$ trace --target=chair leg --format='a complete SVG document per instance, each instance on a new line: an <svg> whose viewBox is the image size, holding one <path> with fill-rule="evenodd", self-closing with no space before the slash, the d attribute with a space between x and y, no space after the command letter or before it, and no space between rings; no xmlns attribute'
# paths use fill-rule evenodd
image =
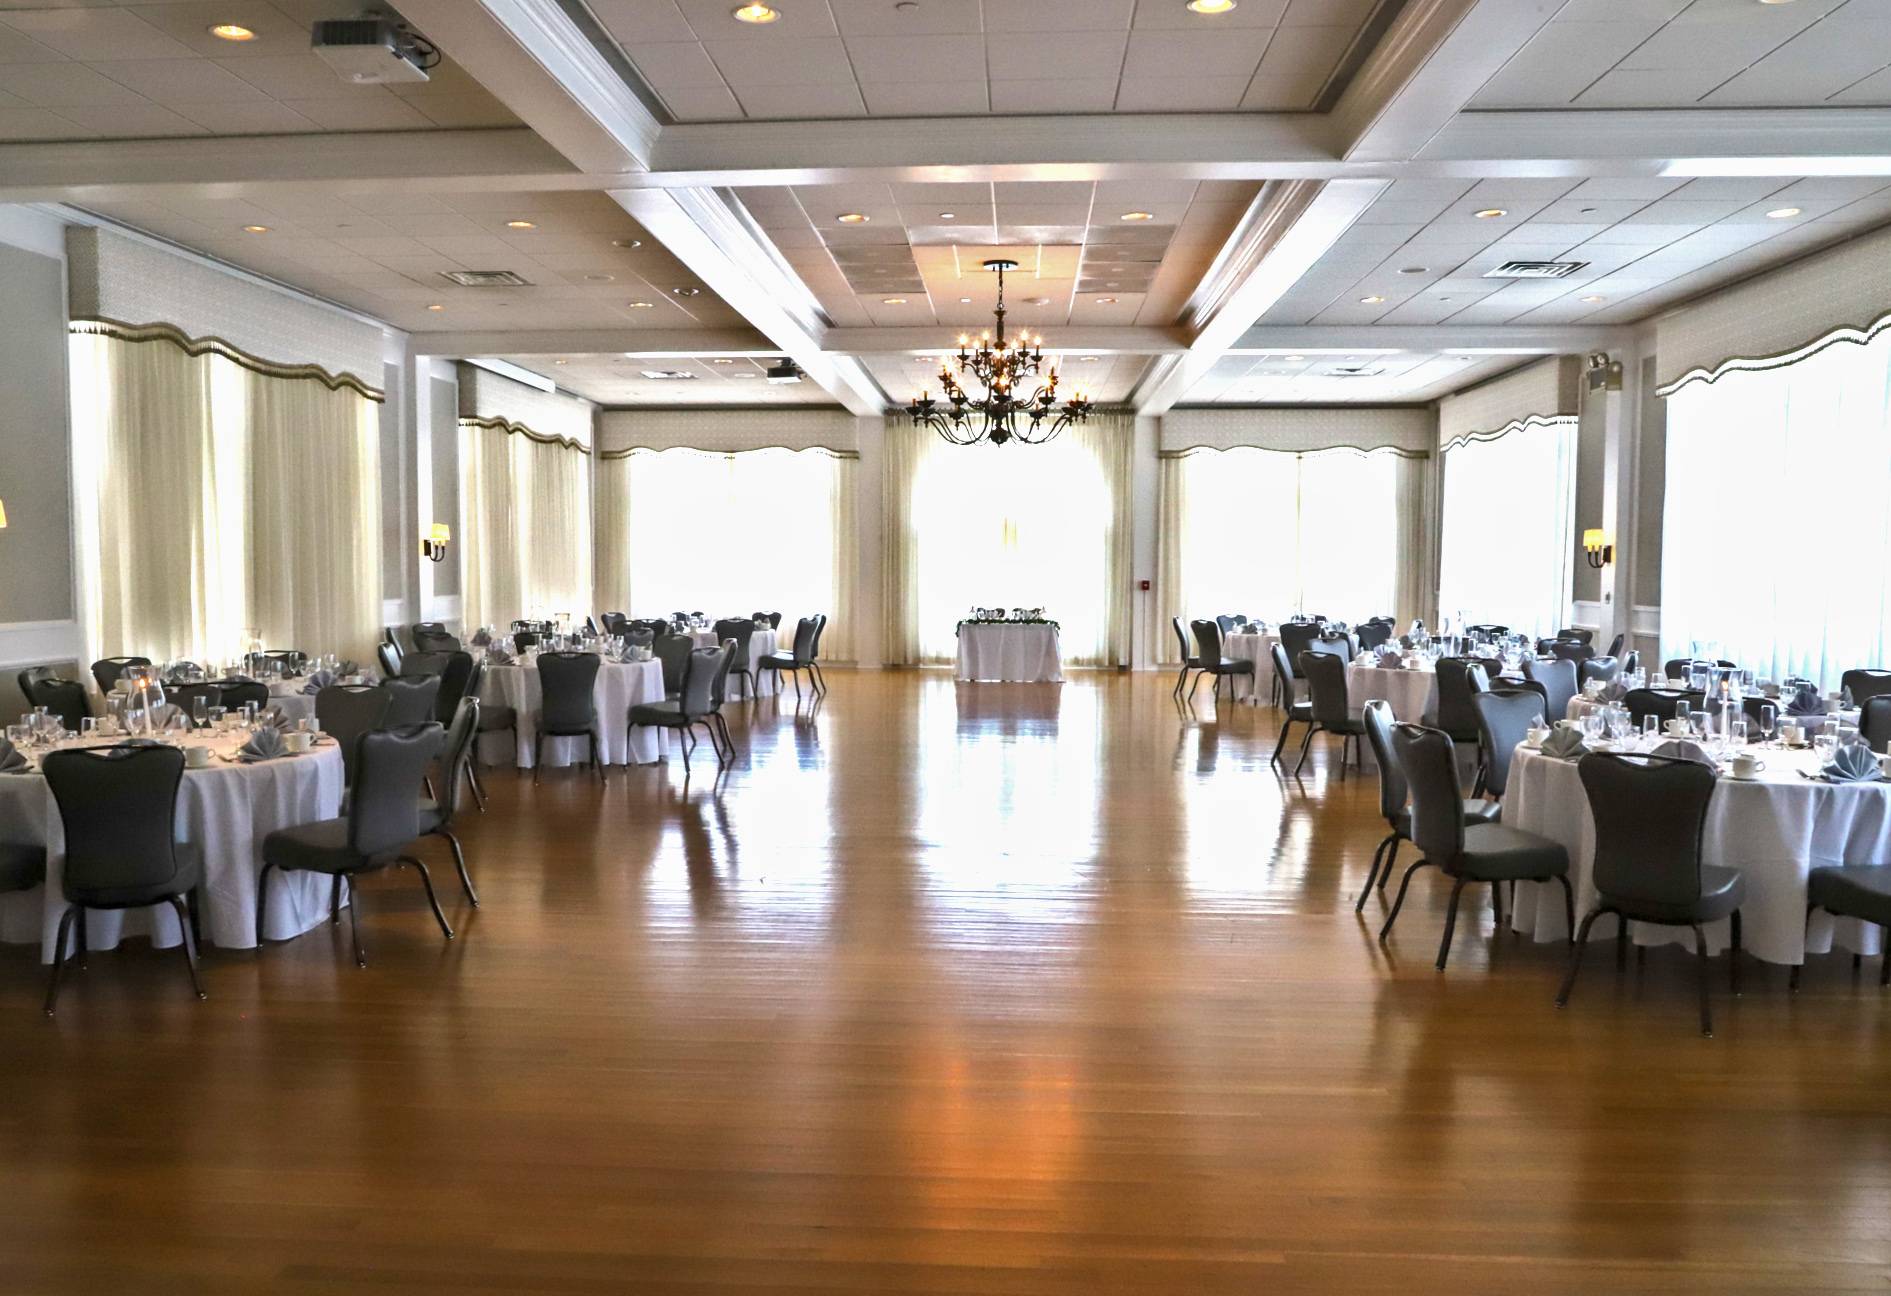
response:
<svg viewBox="0 0 1891 1296"><path fill-rule="evenodd" d="M1566 874L1558 876L1565 894L1566 922L1566 929L1570 932L1572 943L1574 939L1575 925L1573 910L1573 888ZM1513 891L1512 907L1514 915L1515 904Z"/></svg>
<svg viewBox="0 0 1891 1296"><path fill-rule="evenodd" d="M1290 718L1283 721L1281 727L1276 746L1270 758L1270 765L1278 766L1281 753L1286 743L1293 722Z"/></svg>
<svg viewBox="0 0 1891 1296"><path fill-rule="evenodd" d="M601 758L601 745L598 733L594 728L589 734L592 757L592 762L601 782L608 783L605 767Z"/></svg>
<svg viewBox="0 0 1891 1296"><path fill-rule="evenodd" d="M79 968L83 971L89 966L89 939L88 912L82 905L77 911L77 960Z"/></svg>
<svg viewBox="0 0 1891 1296"><path fill-rule="evenodd" d="M1881 974L1880 983L1881 987L1891 986L1891 925L1881 926Z"/></svg>
<svg viewBox="0 0 1891 1296"><path fill-rule="evenodd" d="M1350 739L1349 735L1341 734L1341 748L1339 762L1339 782L1344 783L1347 777L1347 750Z"/></svg>
<svg viewBox="0 0 1891 1296"><path fill-rule="evenodd" d="M542 744L544 735L542 731L535 733L533 752L534 758L532 782L538 784L543 765L542 756Z"/></svg>
<svg viewBox="0 0 1891 1296"><path fill-rule="evenodd" d="M350 919L351 935L356 959L359 968L365 969L368 964L362 947L359 926L360 902L358 896L353 894L352 886L350 886Z"/></svg>
<svg viewBox="0 0 1891 1296"><path fill-rule="evenodd" d="M1741 994L1739 958L1742 951L1742 914L1737 908L1730 917L1731 941L1728 953L1729 965L1730 991L1736 998Z"/></svg>
<svg viewBox="0 0 1891 1296"><path fill-rule="evenodd" d="M1618 930L1616 940L1616 958L1618 971L1625 968L1628 930L1626 919L1618 913Z"/></svg>
<svg viewBox="0 0 1891 1296"><path fill-rule="evenodd" d="M438 834L446 839L451 848L464 891L470 904L477 909L480 903L470 878L464 857L462 847L456 836L448 829L443 827L437 830Z"/></svg>
<svg viewBox="0 0 1891 1296"><path fill-rule="evenodd" d="M1195 692L1199 685L1200 680L1207 672L1204 670L1198 672L1188 690L1186 697L1188 701L1192 703Z"/></svg>
<svg viewBox="0 0 1891 1296"><path fill-rule="evenodd" d="M1322 731L1317 722L1311 722L1304 738L1294 773L1296 779L1300 774L1309 751L1311 740L1315 734Z"/></svg>
<svg viewBox="0 0 1891 1296"><path fill-rule="evenodd" d="M1798 992L1805 956L1803 936L1801 962L1792 966L1789 975L1788 987L1790 992ZM1805 922L1802 926L1802 934L1805 926L1809 926L1810 918L1818 906L1809 903L1806 909ZM1891 947L1887 947L1887 952L1891 954Z"/></svg>
<svg viewBox="0 0 1891 1296"><path fill-rule="evenodd" d="M420 874L426 894L435 917L447 939L452 940L455 934L448 922L440 906L426 865L417 858L410 856L402 856L401 861L413 865Z"/></svg>
<svg viewBox="0 0 1891 1296"><path fill-rule="evenodd" d="M1172 698L1179 698L1184 683L1187 677L1187 668L1185 664L1178 676L1176 683L1172 689Z"/></svg>
<svg viewBox="0 0 1891 1296"><path fill-rule="evenodd" d="M1362 913L1365 901L1372 892L1381 866L1382 860L1389 845L1395 840L1395 836L1390 835L1381 841L1375 851L1368 876L1356 902L1355 913Z"/></svg>
<svg viewBox="0 0 1891 1296"><path fill-rule="evenodd" d="M44 1013L50 1017L55 1015L56 1001L62 967L65 960L66 945L76 909L69 904L62 914L57 930L55 948L55 956L50 970L48 990L44 1006Z"/></svg>
<svg viewBox="0 0 1891 1296"><path fill-rule="evenodd" d="M812 680L818 687L819 694L824 697L828 690L825 682L824 673L821 669L818 662L810 662L810 669Z"/></svg>
<svg viewBox="0 0 1891 1296"><path fill-rule="evenodd" d="M1445 927L1436 965L1436 970L1440 972L1445 970L1457 918L1461 894L1467 880L1460 877L1455 884L1448 905Z"/></svg>
<svg viewBox="0 0 1891 1296"><path fill-rule="evenodd" d="M1575 936L1569 969L1555 1000L1555 1005L1560 1009L1566 1006L1576 980L1592 926L1605 910L1599 907L1584 917L1580 930Z"/></svg>
<svg viewBox="0 0 1891 1296"><path fill-rule="evenodd" d="M1422 858L1410 865L1404 875L1393 906L1383 925L1378 939L1382 943L1386 940L1401 909L1413 874L1431 861Z"/></svg>
<svg viewBox="0 0 1891 1296"><path fill-rule="evenodd" d="M265 862L258 875L255 923L255 939L257 947L261 947L265 939L266 898L269 873L275 865Z"/></svg>
<svg viewBox="0 0 1891 1296"><path fill-rule="evenodd" d="M338 873L332 876L331 889L331 925L339 925L340 919L340 906L344 876Z"/></svg>
<svg viewBox="0 0 1891 1296"><path fill-rule="evenodd" d="M197 956L189 923L187 906L181 896L166 897L176 913L181 929L181 942L193 987L199 1000L207 1000L207 993L200 979Z"/></svg>
<svg viewBox="0 0 1891 1296"><path fill-rule="evenodd" d="M1696 939L1697 956L1699 963L1699 987L1702 1036L1710 1038L1713 1034L1710 1001L1710 982L1711 968L1703 929L1697 921L1691 925Z"/></svg>
<svg viewBox="0 0 1891 1296"><path fill-rule="evenodd" d="M1382 896L1396 865L1396 859L1400 848L1406 839L1402 836L1395 834L1385 864L1378 879L1377 888Z"/></svg>
<svg viewBox="0 0 1891 1296"><path fill-rule="evenodd" d="M486 806L486 799L471 760L466 763L465 772L468 783L477 808L483 813Z"/></svg>

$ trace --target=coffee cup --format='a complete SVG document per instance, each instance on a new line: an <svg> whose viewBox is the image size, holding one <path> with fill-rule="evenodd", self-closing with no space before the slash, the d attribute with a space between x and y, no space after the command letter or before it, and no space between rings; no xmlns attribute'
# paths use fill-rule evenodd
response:
<svg viewBox="0 0 1891 1296"><path fill-rule="evenodd" d="M1887 753L1879 757L1879 764L1881 772L1886 778L1891 778L1891 753Z"/></svg>
<svg viewBox="0 0 1891 1296"><path fill-rule="evenodd" d="M198 745L184 747L186 767L192 769L199 769L206 768L211 764L212 753L209 747Z"/></svg>
<svg viewBox="0 0 1891 1296"><path fill-rule="evenodd" d="M1540 746L1550 735L1552 730L1545 726L1533 726L1528 729L1526 735L1526 741L1529 746L1534 747Z"/></svg>
<svg viewBox="0 0 1891 1296"><path fill-rule="evenodd" d="M1788 746L1798 746L1803 742L1804 736L1802 727L1795 723L1782 723L1780 731L1781 741Z"/></svg>
<svg viewBox="0 0 1891 1296"><path fill-rule="evenodd" d="M294 731L284 734L284 745L289 752L306 752L310 748L313 738L311 734L301 731Z"/></svg>
<svg viewBox="0 0 1891 1296"><path fill-rule="evenodd" d="M1741 779L1753 779L1766 768L1765 762L1752 754L1743 752L1734 756L1731 766L1734 777Z"/></svg>
<svg viewBox="0 0 1891 1296"><path fill-rule="evenodd" d="M1665 730L1671 735L1678 736L1686 736L1689 732L1689 723L1684 719L1677 718L1666 721Z"/></svg>

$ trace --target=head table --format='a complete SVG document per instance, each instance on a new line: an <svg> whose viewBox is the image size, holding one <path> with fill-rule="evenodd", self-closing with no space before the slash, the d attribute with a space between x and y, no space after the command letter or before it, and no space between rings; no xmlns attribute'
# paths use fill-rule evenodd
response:
<svg viewBox="0 0 1891 1296"><path fill-rule="evenodd" d="M1063 682L1058 627L1047 623L1021 622L1012 624L968 621L958 627L955 679L962 682Z"/></svg>
<svg viewBox="0 0 1891 1296"><path fill-rule="evenodd" d="M233 733L210 738L189 737L185 743L211 746L214 755L210 767L184 771L177 803L177 840L194 843L203 850L200 919L204 941L231 949L256 946L256 887L263 837L277 829L339 816L344 780L341 750L331 738L307 752L254 763L239 763L232 759L244 735ZM47 847L48 882L32 891L0 895L0 939L12 944L40 942L43 959L50 962L65 901L61 889L65 838L57 804L43 775L33 772L0 775L0 840ZM271 882L265 936L282 940L307 931L329 915L330 882L314 873L291 873ZM145 909L90 911L87 923L89 948L106 950L126 936L149 935L154 945L167 948L181 941L179 926L168 904Z"/></svg>
<svg viewBox="0 0 1891 1296"><path fill-rule="evenodd" d="M1764 743L1751 748L1768 766L1756 779L1718 778L1708 809L1702 846L1704 863L1739 868L1745 875L1749 898L1743 908L1743 946L1758 958L1774 963L1799 964L1806 953L1828 952L1834 943L1861 954L1876 954L1880 940L1878 927L1817 912L1808 927L1805 907L1807 873L1817 866L1880 864L1891 858L1891 782L1828 783L1804 777L1818 766L1813 754ZM1502 811L1504 824L1556 840L1568 850L1578 918L1596 903L1593 884L1594 824L1576 762L1545 755L1524 745L1516 749ZM1568 938L1560 887L1520 881L1517 886L1512 926L1542 942ZM1637 944L1692 943L1690 929L1630 923L1630 936ZM1729 923L1724 920L1706 927L1710 948L1717 951L1729 944ZM1614 936L1614 918L1604 917L1591 932L1595 939Z"/></svg>

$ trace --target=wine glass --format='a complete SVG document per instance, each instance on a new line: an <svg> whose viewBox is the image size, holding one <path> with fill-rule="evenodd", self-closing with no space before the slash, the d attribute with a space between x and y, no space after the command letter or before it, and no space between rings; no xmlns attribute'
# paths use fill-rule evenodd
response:
<svg viewBox="0 0 1891 1296"><path fill-rule="evenodd" d="M1706 710L1689 710L1688 715L1689 727L1694 735L1704 738L1708 735L1710 718Z"/></svg>
<svg viewBox="0 0 1891 1296"><path fill-rule="evenodd" d="M1749 722L1747 718L1741 717L1733 719L1729 726L1729 736L1731 745L1737 747L1744 747L1749 742Z"/></svg>
<svg viewBox="0 0 1891 1296"><path fill-rule="evenodd" d="M209 715L209 703L207 694L199 693L192 699L192 718L195 727L202 728L206 726Z"/></svg>
<svg viewBox="0 0 1891 1296"><path fill-rule="evenodd" d="M1778 709L1776 705L1769 703L1759 706L1759 725L1764 738L1767 742L1771 742L1776 735L1778 724Z"/></svg>
<svg viewBox="0 0 1891 1296"><path fill-rule="evenodd" d="M1643 715L1641 727L1644 739L1651 741L1658 739L1661 728L1661 721L1659 716L1652 713Z"/></svg>

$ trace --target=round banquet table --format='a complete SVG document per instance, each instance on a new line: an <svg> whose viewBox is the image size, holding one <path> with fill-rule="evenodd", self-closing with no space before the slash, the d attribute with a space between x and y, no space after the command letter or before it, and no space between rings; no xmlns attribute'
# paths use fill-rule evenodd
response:
<svg viewBox="0 0 1891 1296"><path fill-rule="evenodd" d="M298 678L270 683L270 706L279 709L285 717L292 721L313 718L315 713L315 696L303 692L304 681Z"/></svg>
<svg viewBox="0 0 1891 1296"><path fill-rule="evenodd" d="M1223 654L1233 660L1251 660L1255 663L1253 676L1242 675L1232 676L1234 696L1237 702L1248 705L1265 706L1271 703L1275 674L1271 648L1280 641L1277 633L1238 634L1230 633L1223 636Z"/></svg>
<svg viewBox="0 0 1891 1296"><path fill-rule="evenodd" d="M967 624L959 626L955 678L962 682L1063 682L1058 628L1047 624Z"/></svg>
<svg viewBox="0 0 1891 1296"><path fill-rule="evenodd" d="M749 640L749 655L754 687L753 697L774 695L778 687L778 676L775 672L761 670L756 664L763 657L778 652L779 636L775 629L757 629ZM689 632L695 647L716 647L719 643L715 631L711 629L693 629ZM745 686L739 677L733 677L730 684L730 698L742 696Z"/></svg>
<svg viewBox="0 0 1891 1296"><path fill-rule="evenodd" d="M601 756L606 765L648 764L657 761L664 751L661 741L663 730L644 727L628 728L628 711L631 706L665 699L661 662L654 660L630 663L602 661L592 693L598 718ZM487 667L480 693L481 702L513 707L518 718L516 744L503 732L482 735L478 753L481 764L514 764L521 769L533 768L537 721L542 705L541 683L536 665L512 664ZM589 740L583 736L555 738L545 746L546 766L554 768L590 760Z"/></svg>
<svg viewBox="0 0 1891 1296"><path fill-rule="evenodd" d="M1378 667L1370 658L1360 658L1349 664L1347 678L1349 707L1357 710L1370 700L1384 700L1390 703L1395 721L1417 724L1436 708L1436 673L1430 668L1396 669Z"/></svg>
<svg viewBox="0 0 1891 1296"><path fill-rule="evenodd" d="M1742 870L1749 894L1743 909L1743 946L1756 957L1772 963L1799 964L1806 953L1827 953L1835 944L1860 954L1877 954L1881 938L1877 926L1816 912L1808 926L1805 908L1807 872L1818 865L1879 864L1891 857L1891 782L1832 784L1806 779L1799 771L1817 768L1813 755L1770 746L1757 749L1769 768L1752 781L1720 777L1709 804L1702 846L1704 862ZM1576 764L1519 746L1511 765L1503 812L1504 824L1556 840L1569 851L1578 922L1597 900L1593 884L1594 824ZM1518 882L1512 927L1543 942L1568 938L1561 886ZM1637 944L1692 943L1691 929L1630 923L1630 936ZM1717 952L1729 943L1729 922L1722 920L1706 927L1710 949ZM1614 938L1614 918L1603 917L1592 930L1592 939Z"/></svg>
<svg viewBox="0 0 1891 1296"><path fill-rule="evenodd" d="M233 735L206 742L219 755L208 768L184 771L177 803L177 840L196 844L204 851L199 916L205 942L227 948L255 948L256 893L263 837L277 829L339 816L344 783L341 749L331 739L308 752L250 764L226 762L241 742ZM50 963L65 902L61 890L65 838L58 806L44 777L36 773L0 775L0 840L47 847L48 882L30 891L0 895L0 940L15 944L40 942L43 960ZM301 871L272 878L264 931L268 939L287 939L310 929L329 916L330 881L326 876ZM149 935L155 947L178 945L182 932L168 904L145 909L89 911L88 947L107 950L127 936Z"/></svg>

